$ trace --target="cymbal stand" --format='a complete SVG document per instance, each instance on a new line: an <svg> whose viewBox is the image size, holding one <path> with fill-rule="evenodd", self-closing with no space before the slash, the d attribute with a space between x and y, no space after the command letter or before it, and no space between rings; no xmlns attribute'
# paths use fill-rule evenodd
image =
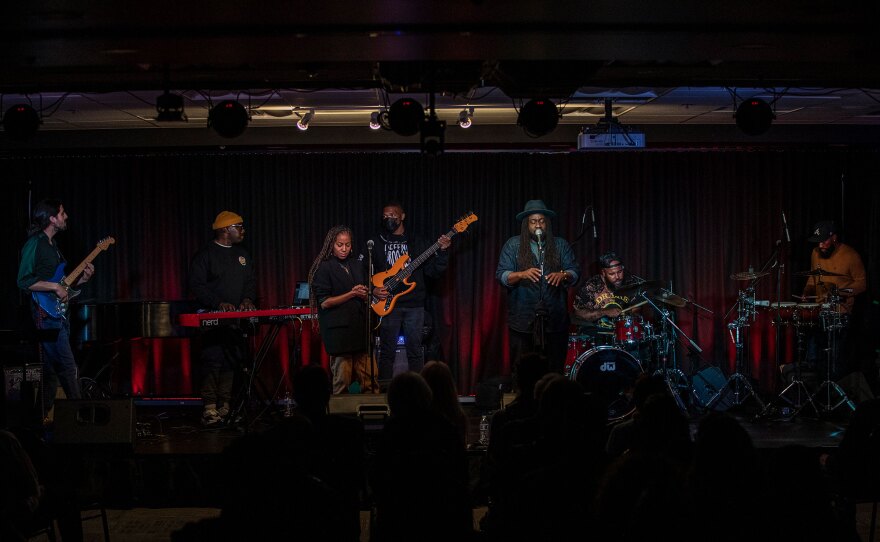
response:
<svg viewBox="0 0 880 542"><path fill-rule="evenodd" d="M693 348L702 353L702 351L699 346L682 331L674 322L669 311L664 309L660 309L649 297L646 292L641 292L640 295L663 319L662 345L660 355L662 362L662 368L658 369L655 373L662 373L667 386L675 400L677 405L683 412L687 413L687 408L682 398L677 384L674 383L670 377L670 373L673 373L676 377L680 377L681 381L687 382L686 376L673 364L672 370L667 365L666 360L668 359L670 350L674 347L674 341L668 339L670 334L674 336L676 332L687 340ZM672 333L667 333L667 325L673 329Z"/></svg>
<svg viewBox="0 0 880 542"><path fill-rule="evenodd" d="M809 325L795 321L794 325L796 329L797 341L797 356L794 362L794 378L766 407L759 415L759 417L769 416L775 408L782 406L783 409L790 408L792 413L784 418L790 420L797 416L808 406L812 407L815 414L819 415L820 411L807 387L802 379L801 367L806 355L805 348L803 344L805 332L801 329ZM780 333L780 327L787 324L777 321L776 334Z"/></svg>
<svg viewBox="0 0 880 542"><path fill-rule="evenodd" d="M824 315L828 318L821 318L823 327L826 333L827 340L826 347L826 380L819 385L811 400L820 397L820 393L824 392L824 402L820 404L824 413L829 413L844 405L854 411L855 405L845 392L832 378L832 368L838 362L839 346L838 342L840 330L845 326L844 314L839 313L840 297L837 287L833 285L827 297L829 308ZM836 397L836 402L832 403L832 392Z"/></svg>
<svg viewBox="0 0 880 542"><path fill-rule="evenodd" d="M738 406L743 404L750 396L754 397L763 412L767 407L755 392L748 379L743 373L745 364L744 353L744 339L742 329L750 327L750 321L756 320L756 313L754 297L754 287L749 287L744 290L739 290L737 306L738 315L737 319L729 323L727 327L736 350L735 373L729 376L727 381L706 404L706 408L710 409L729 392L733 394L733 404Z"/></svg>

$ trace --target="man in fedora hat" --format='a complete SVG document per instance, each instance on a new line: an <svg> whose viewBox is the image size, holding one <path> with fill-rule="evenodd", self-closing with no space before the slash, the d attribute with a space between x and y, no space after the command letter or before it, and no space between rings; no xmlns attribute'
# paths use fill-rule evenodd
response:
<svg viewBox="0 0 880 542"><path fill-rule="evenodd" d="M567 308L567 288L577 282L578 274L575 258L567 241L553 236L551 221L557 215L541 200L530 200L524 205L524 210L516 215L516 220L521 224L519 236L510 237L503 247L496 272L496 278L507 288L509 295L508 321L509 331L510 357L514 361L525 352L540 352L547 357L551 369L561 373L566 353L569 320Z"/></svg>

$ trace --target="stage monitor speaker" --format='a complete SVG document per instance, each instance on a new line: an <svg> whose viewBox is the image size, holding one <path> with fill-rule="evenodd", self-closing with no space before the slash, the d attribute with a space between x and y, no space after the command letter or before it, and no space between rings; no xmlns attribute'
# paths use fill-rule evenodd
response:
<svg viewBox="0 0 880 542"><path fill-rule="evenodd" d="M129 398L114 400L59 400L55 402L54 421L54 444L133 444L135 422L133 400Z"/></svg>
<svg viewBox="0 0 880 542"><path fill-rule="evenodd" d="M705 407L725 385L727 381L720 369L718 367L708 366L694 374L692 381L694 395L701 407ZM712 405L712 410L719 411L724 411L730 408L732 405L729 398L729 393L726 393Z"/></svg>

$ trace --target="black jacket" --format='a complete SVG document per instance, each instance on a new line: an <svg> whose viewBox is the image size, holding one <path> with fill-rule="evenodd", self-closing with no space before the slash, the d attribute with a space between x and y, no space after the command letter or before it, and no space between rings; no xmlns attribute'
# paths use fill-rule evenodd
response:
<svg viewBox="0 0 880 542"><path fill-rule="evenodd" d="M318 315L321 335L327 353L333 356L366 351L365 305L363 301L357 298L353 298L340 305L326 309L319 307L325 299L349 292L355 284L366 284L365 262L351 256L343 262L332 256L327 260L321 262L313 277L311 286L315 294L318 305Z"/></svg>

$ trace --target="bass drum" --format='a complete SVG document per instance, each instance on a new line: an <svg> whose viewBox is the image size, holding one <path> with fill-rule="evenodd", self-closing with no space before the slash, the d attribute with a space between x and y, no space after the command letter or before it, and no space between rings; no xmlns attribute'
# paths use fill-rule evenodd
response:
<svg viewBox="0 0 880 542"><path fill-rule="evenodd" d="M607 420L614 421L624 418L633 412L632 392L637 378L643 371L637 359L627 352L619 348L610 346L597 346L581 354L572 366L569 378L581 384L585 390L598 397L603 404L607 405Z"/></svg>

